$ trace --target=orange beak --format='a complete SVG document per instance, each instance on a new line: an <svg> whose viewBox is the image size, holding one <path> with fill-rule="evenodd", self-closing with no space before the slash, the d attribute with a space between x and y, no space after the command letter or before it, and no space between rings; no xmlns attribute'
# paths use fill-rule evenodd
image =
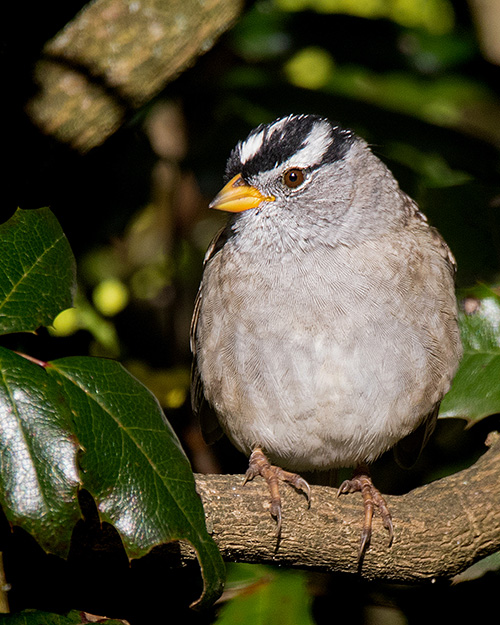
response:
<svg viewBox="0 0 500 625"><path fill-rule="evenodd" d="M265 196L255 187L247 184L243 179L241 174L237 174L228 182L210 204L209 208L230 212L241 212L252 208L256 208L263 202L270 202L276 199L272 196Z"/></svg>

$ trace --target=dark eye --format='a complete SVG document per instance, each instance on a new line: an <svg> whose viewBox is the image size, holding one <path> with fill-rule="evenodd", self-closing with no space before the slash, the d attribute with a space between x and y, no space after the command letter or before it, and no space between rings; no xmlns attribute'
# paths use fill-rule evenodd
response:
<svg viewBox="0 0 500 625"><path fill-rule="evenodd" d="M303 183L305 178L303 170L296 168L291 168L284 173L283 177L283 181L286 186L290 188L295 189Z"/></svg>

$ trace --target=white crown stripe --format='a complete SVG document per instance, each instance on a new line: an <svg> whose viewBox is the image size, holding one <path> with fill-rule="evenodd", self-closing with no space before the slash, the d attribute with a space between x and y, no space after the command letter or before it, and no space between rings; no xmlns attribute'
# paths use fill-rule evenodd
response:
<svg viewBox="0 0 500 625"><path fill-rule="evenodd" d="M298 165L309 165L313 166L320 163L330 144L332 139L331 132L331 128L328 122L321 120L313 125L308 137L304 140L302 148L290 159ZM252 134L246 140L239 142L239 156L241 164L246 164L255 157L258 153L271 139L272 135L283 129L286 124L296 117L292 115L287 117L279 119L267 127Z"/></svg>
<svg viewBox="0 0 500 625"><path fill-rule="evenodd" d="M307 165L312 166L320 164L324 155L330 146L332 139L330 126L325 123L321 122L313 125L312 129L304 143L304 145L290 160L297 163L297 165Z"/></svg>
<svg viewBox="0 0 500 625"><path fill-rule="evenodd" d="M264 142L265 135L265 131L261 129L261 131L255 134L248 137L244 142L240 143L240 155L241 163L243 164L247 162L253 158L258 152L261 148Z"/></svg>

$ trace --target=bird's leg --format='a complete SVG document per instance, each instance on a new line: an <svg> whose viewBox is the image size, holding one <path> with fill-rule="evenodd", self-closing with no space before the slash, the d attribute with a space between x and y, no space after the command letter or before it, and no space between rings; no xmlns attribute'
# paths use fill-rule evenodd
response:
<svg viewBox="0 0 500 625"><path fill-rule="evenodd" d="M244 484L258 475L264 478L268 486L271 495L270 506L270 512L277 523L277 535L279 538L281 531L282 516L281 509L281 499L279 491L279 482L282 481L289 483L297 489L305 493L309 506L310 504L310 486L304 479L297 474L286 471L277 466L273 465L269 462L261 448L257 447L251 453L249 461L249 466L244 479Z"/></svg>
<svg viewBox="0 0 500 625"><path fill-rule="evenodd" d="M392 543L394 534L392 519L387 504L378 489L374 486L367 466L362 464L358 466L354 472L352 479L344 481L340 486L338 491L338 495L356 492L361 492L363 498L364 510L364 518L358 555L358 561L360 564L370 541L372 530L372 521L374 508L377 507L384 526L389 531L389 547Z"/></svg>

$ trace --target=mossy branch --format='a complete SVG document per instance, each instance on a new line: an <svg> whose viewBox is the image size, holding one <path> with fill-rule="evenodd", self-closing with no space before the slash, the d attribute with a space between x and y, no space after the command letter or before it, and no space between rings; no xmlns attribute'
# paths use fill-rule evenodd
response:
<svg viewBox="0 0 500 625"><path fill-rule="evenodd" d="M35 78L41 89L28 105L27 110L33 121L45 132L83 152L99 145L123 124L129 114L151 100L172 80L193 63L199 55L210 49L220 34L230 27L242 10L242 0L169 0L95 0L87 5L67 26L43 47L42 56L35 69Z"/></svg>

